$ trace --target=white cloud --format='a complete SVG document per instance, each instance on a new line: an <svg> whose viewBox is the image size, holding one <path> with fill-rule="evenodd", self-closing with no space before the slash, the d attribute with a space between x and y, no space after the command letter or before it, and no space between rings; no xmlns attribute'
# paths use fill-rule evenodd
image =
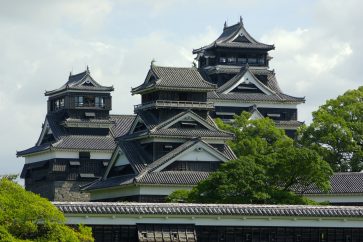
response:
<svg viewBox="0 0 363 242"><path fill-rule="evenodd" d="M218 36L222 23L214 28L206 26L201 32L201 26L210 24L217 18L227 19L231 10L237 19L237 12L259 11L267 3L263 1L226 1L218 5L211 6L207 0L193 1L131 1L91 0L86 2L81 0L67 1L0 1L0 89L0 121L1 133L0 172L20 172L23 163L22 159L15 160L15 151L32 146L38 137L46 110L46 99L43 91L59 87L67 80L69 70L76 73L84 70L89 64L91 73L96 80L105 85L114 85L113 102L113 113L133 113L133 105L139 102L139 97L130 95L130 88L142 84L152 59L156 58L156 65L190 66L193 60L192 49L208 44ZM299 96L307 96L307 104L300 106L300 120L309 120L311 111L328 99L336 96L349 88L356 88L361 82L362 71L363 50L361 43L363 36L359 28L359 23L363 22L360 10L361 2L319 1L310 11L314 12L314 19L310 26L294 26L294 31L285 27L284 22L275 23L279 28L266 32L263 41L269 43L275 43L277 49L270 54L275 57L270 64L275 69L282 89L289 94ZM273 20L269 16L261 15L247 22ZM211 9L221 12L218 17ZM197 25L199 30L188 30ZM275 8L283 12L288 10L282 8Z"/></svg>
<svg viewBox="0 0 363 242"><path fill-rule="evenodd" d="M343 6L335 1L323 1L317 4L316 12L319 16L311 27L302 29L298 27L293 31L280 28L268 32L262 37L262 41L269 43L275 43L276 49L271 54L274 58L271 63L271 67L275 68L280 85L286 93L297 96L306 96L307 103L300 106L300 119L309 122L311 121L311 112L315 110L328 99L334 98L349 89L357 88L363 82L356 79L362 71L358 66L358 63L362 64L362 60L357 59L358 56L362 57L362 52L356 42L363 40L363 34L355 32L353 29L346 28L356 16L344 14L336 14L342 18L333 17L335 12L343 11L348 12L347 6ZM330 20L329 25L326 24L325 17ZM358 6L348 5L354 9ZM333 2L334 8L329 4ZM360 17L362 23L363 17ZM355 79L351 79L353 75Z"/></svg>

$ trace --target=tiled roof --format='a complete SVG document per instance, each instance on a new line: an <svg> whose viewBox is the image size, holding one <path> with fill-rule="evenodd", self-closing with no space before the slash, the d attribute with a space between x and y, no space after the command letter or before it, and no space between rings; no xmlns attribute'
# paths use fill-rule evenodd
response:
<svg viewBox="0 0 363 242"><path fill-rule="evenodd" d="M153 162L147 168L148 171L152 171L164 164L173 158L180 154L186 150L201 141L199 140L201 139L193 139L185 142L176 148L172 150L157 160Z"/></svg>
<svg viewBox="0 0 363 242"><path fill-rule="evenodd" d="M61 92L65 90L87 90L92 91L90 90L110 92L114 90L115 89L111 86L112 87L103 86L94 81L90 75L90 73L87 69L86 71L74 75L70 75L67 82L59 88L51 91L46 91L45 94L47 96L55 94ZM91 86L79 85L88 77L90 77L96 84L96 86Z"/></svg>
<svg viewBox="0 0 363 242"><path fill-rule="evenodd" d="M100 136L78 135L67 135L69 136L64 136L59 142L52 144L52 147L60 149L75 149L96 150L108 150L112 151L116 146L115 142L113 137L109 135L107 136Z"/></svg>
<svg viewBox="0 0 363 242"><path fill-rule="evenodd" d="M33 153L41 152L46 150L50 149L51 145L49 144L41 144L43 145L35 146L34 146L30 148L20 151L19 150L16 154L18 157L21 156Z"/></svg>
<svg viewBox="0 0 363 242"><path fill-rule="evenodd" d="M122 150L128 159L131 165L137 172L141 172L146 166L152 162L152 157L142 148L138 142L133 141L129 141L119 140L118 143L119 146Z"/></svg>
<svg viewBox="0 0 363 242"><path fill-rule="evenodd" d="M82 186L82 190L94 190L98 189L114 187L131 184L134 182L135 175L124 175L122 176L112 177L105 180L97 180L83 187Z"/></svg>
<svg viewBox="0 0 363 242"><path fill-rule="evenodd" d="M304 123L296 120L274 120L276 126L279 127L290 127L295 128L299 127Z"/></svg>
<svg viewBox="0 0 363 242"><path fill-rule="evenodd" d="M222 33L215 41L208 45L200 48L198 49L193 50L193 54L196 54L215 47L233 48L250 49L257 49L270 50L274 49L274 46L261 43L256 40L248 33L244 27L242 22L241 22L234 25L227 27L224 28ZM247 41L243 42L236 42L233 40L239 36L242 36L246 38Z"/></svg>
<svg viewBox="0 0 363 242"><path fill-rule="evenodd" d="M256 77L258 79L265 85L269 88L278 93L282 93L281 89L280 88L276 79L276 76L273 70L269 70L266 68L258 68L251 66L250 65L249 69ZM239 66L221 65L217 65L215 66L209 66L203 69L203 72L211 74L220 73L233 74L237 74L244 71L246 67L247 66ZM224 87L230 87L235 82L231 81L232 79L235 80L235 77L230 80L223 85L227 85ZM221 86L217 89L221 90ZM263 80L260 78L264 76ZM221 92L219 91L217 90L217 92Z"/></svg>
<svg viewBox="0 0 363 242"><path fill-rule="evenodd" d="M334 173L331 177L330 180L331 186L331 190L327 193L322 191L314 186L312 186L308 188L304 188L305 192L303 193L308 194L346 194L363 193L363 172L342 172L338 173Z"/></svg>
<svg viewBox="0 0 363 242"><path fill-rule="evenodd" d="M194 171L162 171L158 172L153 172L147 173L139 179L138 178L137 183L144 184L167 184L188 185L195 185L201 181L206 179L209 175L210 173L208 172Z"/></svg>
<svg viewBox="0 0 363 242"><path fill-rule="evenodd" d="M215 85L208 82L202 77L197 68L193 67L184 68L176 67L164 67L152 65L151 66L149 73L143 84L137 87L132 89L133 94L141 93L142 91L157 88L175 90L203 91L208 91L215 90ZM154 81L150 81L150 76L155 76L156 80Z"/></svg>
<svg viewBox="0 0 363 242"><path fill-rule="evenodd" d="M130 129L132 124L136 117L135 115L110 115L110 120L114 121L115 123L115 124L111 129L112 135L116 138L120 137L128 133Z"/></svg>
<svg viewBox="0 0 363 242"><path fill-rule="evenodd" d="M208 99L213 100L219 100L234 101L239 102L237 101L254 102L261 102L282 103L301 103L305 101L305 99L303 98L298 97L294 97L284 94L272 95L268 95L261 93L230 93L226 94L214 92L210 92L209 94L208 92Z"/></svg>
<svg viewBox="0 0 363 242"><path fill-rule="evenodd" d="M189 128L191 129L185 128L164 128L166 129L161 129L151 132L150 131L150 136L154 136L183 137L191 137L189 138L198 137L210 137L223 138L232 139L233 135L224 131L215 130L211 130L199 128Z"/></svg>
<svg viewBox="0 0 363 242"><path fill-rule="evenodd" d="M138 115L142 119L149 130L153 129L153 128L159 124L158 120L154 113L149 111L142 111L144 112L139 112Z"/></svg>
<svg viewBox="0 0 363 242"><path fill-rule="evenodd" d="M32 147L32 148L17 152L17 156L20 156L38 152L48 149L54 148L61 149L69 149L92 150L105 150L110 151L115 150L116 144L114 139L124 135L128 132L135 117L134 115L111 115L109 120L101 119L96 119L84 120L78 119L66 120L69 122L76 122L98 124L106 124L111 123L110 132L106 135L96 135L92 134L92 130L91 128L88 135L79 135L76 127L75 131L68 131L62 124L61 118L54 114L48 114L46 117L55 140L54 142Z"/></svg>
<svg viewBox="0 0 363 242"><path fill-rule="evenodd" d="M86 190L90 190L106 188L125 185L132 183L147 184L166 184L189 185L195 185L199 182L208 177L209 172L191 171L165 171L155 172L156 169L161 166L199 142L201 142L223 156L228 160L237 158L236 157L230 148L226 144L221 149L217 149L199 139L193 139L185 142L157 160L152 162L152 157L149 156L137 142L120 140L119 145L122 150L129 160L131 166L139 173L135 175L126 175L97 181L84 188Z"/></svg>
<svg viewBox="0 0 363 242"><path fill-rule="evenodd" d="M54 205L62 212L66 214L113 214L136 215L203 215L207 216L214 215L243 216L267 216L276 217L280 216L289 217L354 217L361 218L363 215L363 207L337 206L318 206L296 205L261 205L239 204L197 204L175 203L133 203L95 202L53 202Z"/></svg>
<svg viewBox="0 0 363 242"><path fill-rule="evenodd" d="M204 137L211 137L232 139L234 134L219 129L209 116L205 120L191 110L186 110L164 121L165 122L158 123L155 117L153 117L153 114L149 112L140 112L139 115L144 122L148 129L144 131L131 134L124 137L126 139L132 139L136 137L140 137L149 136L158 137L162 136L167 137L179 137L183 138ZM205 125L210 127L210 129L196 128L164 128L168 125L172 123L179 118L189 113L195 116L196 119L199 119L202 124L205 123Z"/></svg>

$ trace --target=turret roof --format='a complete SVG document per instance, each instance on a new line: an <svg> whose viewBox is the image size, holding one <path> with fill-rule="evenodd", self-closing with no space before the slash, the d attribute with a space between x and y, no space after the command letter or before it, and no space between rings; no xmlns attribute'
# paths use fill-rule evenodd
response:
<svg viewBox="0 0 363 242"><path fill-rule="evenodd" d="M274 45L270 45L261 43L256 40L248 33L244 27L242 20L240 22L234 25L228 27L225 25L222 33L215 41L208 45L197 49L193 50L193 55L215 47L250 49L262 49L268 51L274 49Z"/></svg>
<svg viewBox="0 0 363 242"><path fill-rule="evenodd" d="M70 74L70 75L67 82L59 88L54 90L48 91L45 92L45 96L50 96L61 92L67 90L84 91L82 90L91 91L102 91L109 92L114 90L113 86L102 86L91 77L89 70L87 66L87 70L83 72L74 75Z"/></svg>
<svg viewBox="0 0 363 242"><path fill-rule="evenodd" d="M139 86L132 89L132 94L138 94L152 90L158 89L165 90L192 91L211 91L216 89L215 85L208 82L202 77L200 73L196 67L167 67L157 66L152 63L149 71L145 80L143 84Z"/></svg>

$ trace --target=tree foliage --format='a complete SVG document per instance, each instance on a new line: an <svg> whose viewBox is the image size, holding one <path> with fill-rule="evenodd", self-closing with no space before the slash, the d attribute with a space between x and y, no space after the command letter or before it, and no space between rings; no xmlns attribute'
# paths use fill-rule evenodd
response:
<svg viewBox="0 0 363 242"><path fill-rule="evenodd" d="M80 226L78 230L72 229L64 224L65 219L62 213L47 200L35 194L26 191L19 185L5 178L0 180L0 241L68 241L72 242L83 241L93 241L91 229L87 227Z"/></svg>
<svg viewBox="0 0 363 242"><path fill-rule="evenodd" d="M311 148L317 151L331 166L334 171L362 171L363 167L363 86L355 90L348 91L334 99L329 100L316 111L313 114L313 121L309 126L305 127L300 130L299 142L303 145Z"/></svg>
<svg viewBox="0 0 363 242"><path fill-rule="evenodd" d="M313 150L295 145L293 140L286 136L283 130L277 129L272 120L267 118L255 120L249 120L250 113L243 113L239 116L235 116L235 121L231 124L226 124L219 120L216 121L221 128L234 133L236 138L228 144L239 158L222 164L218 170L210 175L207 179L201 182L190 192L185 200L190 202L213 203L237 203L282 204L305 204L313 202L296 193L297 189L303 192L305 188L313 185L323 190L328 190L330 187L329 178L332 173L329 165Z"/></svg>

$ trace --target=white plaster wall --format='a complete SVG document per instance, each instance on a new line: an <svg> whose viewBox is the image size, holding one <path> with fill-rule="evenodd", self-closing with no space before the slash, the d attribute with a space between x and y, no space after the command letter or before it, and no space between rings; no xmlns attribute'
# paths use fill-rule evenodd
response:
<svg viewBox="0 0 363 242"><path fill-rule="evenodd" d="M177 158L177 160L184 161L221 161L220 159L203 149L202 147L198 146L196 148ZM202 149L199 152L198 148Z"/></svg>
<svg viewBox="0 0 363 242"><path fill-rule="evenodd" d="M125 165L129 164L129 162L126 156L124 155L126 154L120 154L120 155L116 161L115 166L118 166Z"/></svg>
<svg viewBox="0 0 363 242"><path fill-rule="evenodd" d="M97 215L87 214L81 215L65 214L67 224L86 224L121 225L134 225L138 223L165 224L193 224L201 226L265 226L298 227L338 227L361 228L363 227L363 219L346 217L334 218L304 217L289 217L291 216L281 217L255 216L239 216L193 215L184 216L180 215L175 216L171 215L163 215L159 214L142 216L143 215Z"/></svg>
<svg viewBox="0 0 363 242"><path fill-rule="evenodd" d="M237 101L231 102L227 102L229 101L223 102L219 101L215 101L214 103L215 107L219 106L238 107L249 107L256 104L257 108L290 108L294 109L297 108L297 104L288 104L270 103L256 103L250 102L252 103L242 102L235 102Z"/></svg>
<svg viewBox="0 0 363 242"><path fill-rule="evenodd" d="M50 151L46 152L25 157L25 163L27 164L50 159L61 158L74 159L78 159L79 157L79 152L71 151ZM90 158L93 159L110 159L112 153L100 152L91 152L90 154Z"/></svg>

